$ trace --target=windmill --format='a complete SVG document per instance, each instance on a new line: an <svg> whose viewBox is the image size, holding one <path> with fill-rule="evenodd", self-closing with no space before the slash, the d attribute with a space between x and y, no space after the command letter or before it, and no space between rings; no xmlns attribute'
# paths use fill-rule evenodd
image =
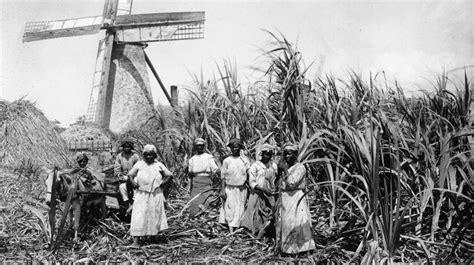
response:
<svg viewBox="0 0 474 265"><path fill-rule="evenodd" d="M173 105L170 97L144 50L148 42L200 39L204 37L204 30L205 12L183 12L143 14L131 15L132 0L105 0L103 14L99 16L50 21L30 22L26 24L23 42L37 41L47 39L95 34L104 29L106 37L100 40L97 55L92 85L91 95L86 116L88 121L92 121L114 132L120 133L142 121L148 119L153 111L153 103L147 69L148 65L161 87L168 100Z"/></svg>

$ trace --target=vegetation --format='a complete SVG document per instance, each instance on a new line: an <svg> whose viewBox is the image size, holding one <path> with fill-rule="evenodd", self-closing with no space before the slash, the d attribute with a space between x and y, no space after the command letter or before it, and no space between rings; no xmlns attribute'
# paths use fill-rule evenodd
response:
<svg viewBox="0 0 474 265"><path fill-rule="evenodd" d="M206 261L258 261L286 259L272 254L270 244L258 242L245 233L226 237L215 222L216 209L212 210L198 222L181 218L186 192L185 168L187 159L192 153L192 142L197 136L207 139L209 152L221 159L228 153L226 143L233 137L241 137L248 153L254 159L262 143L267 142L279 147L288 141L299 143L299 160L307 165L310 170L307 194L311 202L314 234L319 247L314 253L299 258L317 262L329 261L374 263L447 261L452 262L472 262L474 227L472 222L473 206L474 131L469 107L473 104L471 85L466 72L461 83L456 83L445 73L440 74L433 87L417 97L408 97L399 83L389 83L383 74L370 75L367 79L352 71L345 80L329 75L310 80L298 49L282 36L269 32L273 46L266 54L269 66L263 71L268 79L244 89L238 81L236 67L227 61L217 67L218 77L207 81L202 74L194 76L195 84L189 91L189 102L169 115L157 112L153 120L140 130L127 133L141 143L154 143L160 151L161 159L176 172L174 195L169 205L173 222L171 232L167 232L170 242L160 247L156 246L152 255L147 248L143 252L127 252L128 258L138 257L155 261L193 260L199 253L175 255L177 241L183 250L207 246L211 251L199 259ZM101 235L112 245L123 243L127 229L107 230L109 223L101 227L114 236ZM106 243L85 241L91 251ZM178 239L179 229L185 230L188 240ZM173 255L165 253L163 248L173 251ZM257 256L251 256L249 250L257 251ZM216 245L223 251L213 252ZM98 258L110 259L111 255Z"/></svg>
<svg viewBox="0 0 474 265"><path fill-rule="evenodd" d="M35 170L42 166L52 167L55 165L63 167L70 165L72 161L68 153L65 142L55 129L56 125L49 121L40 110L36 108L34 104L26 100L21 99L13 102L0 101L0 166L8 167L14 169L17 173L25 175L31 174Z"/></svg>

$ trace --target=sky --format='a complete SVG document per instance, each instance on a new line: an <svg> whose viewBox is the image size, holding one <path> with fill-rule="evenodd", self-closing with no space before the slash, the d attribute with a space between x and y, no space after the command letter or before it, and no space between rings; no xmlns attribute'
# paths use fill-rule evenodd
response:
<svg viewBox="0 0 474 265"><path fill-rule="evenodd" d="M347 76L348 71L353 70L366 77L371 73L384 71L390 81L396 79L409 91L414 91L426 85L428 79L433 79L434 73L474 65L474 1L304 1L234 0L230 1L134 0L131 14L192 11L205 11L205 39L149 43L146 51L166 87L173 85L184 87L192 85L192 74L198 74L202 71L207 79L217 76L216 63L220 64L227 59L235 62L240 81L245 85L263 79L261 72L255 71L254 67L263 65L262 49L268 49L271 38L264 30L280 32L301 51L306 65L312 65L306 77L313 81L318 75L330 73L342 77ZM49 119L58 121L67 126L86 113L90 95L98 42L105 34L63 38L21 43L26 21L43 21L101 15L104 0L27 0L0 0L0 98L11 101L25 96L44 112ZM163 94L153 76L149 74L155 101L166 104ZM467 71L473 76L472 67Z"/></svg>

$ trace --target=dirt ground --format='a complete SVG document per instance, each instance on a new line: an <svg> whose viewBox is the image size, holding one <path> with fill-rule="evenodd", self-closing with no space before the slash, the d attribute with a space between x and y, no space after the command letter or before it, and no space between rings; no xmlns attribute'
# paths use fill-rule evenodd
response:
<svg viewBox="0 0 474 265"><path fill-rule="evenodd" d="M129 224L119 221L116 212L111 211L106 219L82 232L80 242L72 243L72 231L68 231L64 240L56 251L50 251L47 239L48 230L41 227L47 222L47 208L42 201L46 190L42 180L37 176L23 176L15 174L5 169L0 168L0 214L3 218L0 223L0 261L26 261L30 262L39 261L55 262L59 261L104 262L181 262L185 261L206 262L285 262L297 259L301 261L322 262L332 261L347 262L353 252L342 249L340 243L332 244L323 243L323 233L329 233L328 229L316 224L315 234L318 247L313 253L296 256L284 257L274 254L272 240L259 241L247 232L240 229L229 235L226 228L217 222L218 218L218 212L217 207L193 219L189 219L183 210L187 198L170 198L166 206L169 226L168 230L164 231L158 239L147 239L141 248L130 248L132 240L129 234ZM58 220L61 214L59 210L56 215Z"/></svg>

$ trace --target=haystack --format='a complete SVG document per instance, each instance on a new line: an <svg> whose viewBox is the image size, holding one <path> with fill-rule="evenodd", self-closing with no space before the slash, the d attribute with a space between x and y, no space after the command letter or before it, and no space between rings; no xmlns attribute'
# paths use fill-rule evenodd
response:
<svg viewBox="0 0 474 265"><path fill-rule="evenodd" d="M22 99L12 102L0 101L0 165L11 168L21 170L34 170L42 166L46 166L50 168L55 166L64 167L72 165L72 159L68 152L65 141L60 136L54 129L54 126L34 104L28 101Z"/></svg>
<svg viewBox="0 0 474 265"><path fill-rule="evenodd" d="M61 133L61 137L67 142L82 141L105 141L103 142L111 141L113 137L114 137L112 133L108 131L93 123L76 123L69 126L66 130Z"/></svg>
<svg viewBox="0 0 474 265"><path fill-rule="evenodd" d="M102 170L113 164L114 158L110 151L103 150L101 151L88 149L86 150L77 149L78 146L87 146L91 147L95 145L96 147L100 145L104 146L108 146L109 143L113 143L114 135L109 131L94 123L87 123L79 122L69 126L66 130L61 133L61 137L66 141L72 152L85 152L89 158L89 166L99 170Z"/></svg>

